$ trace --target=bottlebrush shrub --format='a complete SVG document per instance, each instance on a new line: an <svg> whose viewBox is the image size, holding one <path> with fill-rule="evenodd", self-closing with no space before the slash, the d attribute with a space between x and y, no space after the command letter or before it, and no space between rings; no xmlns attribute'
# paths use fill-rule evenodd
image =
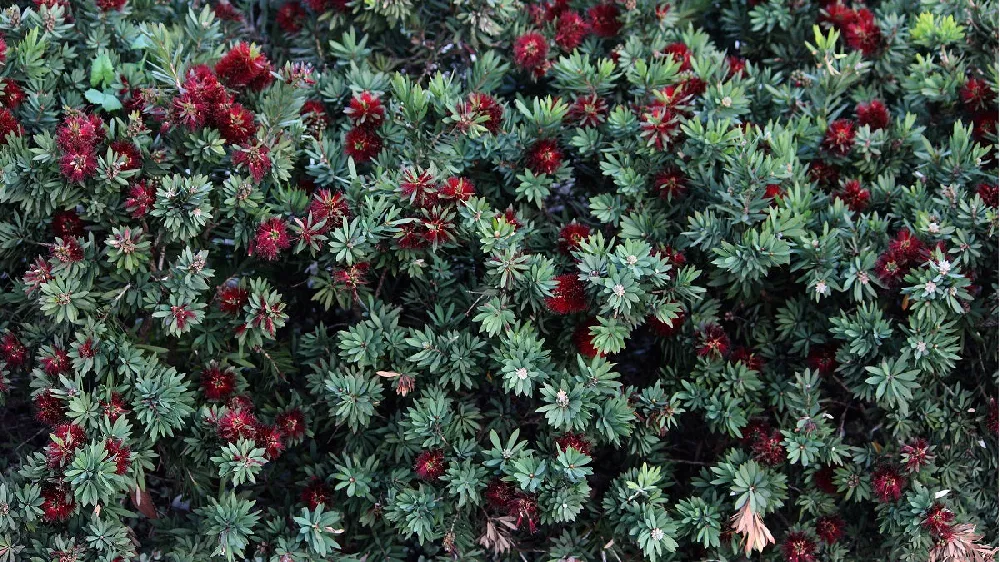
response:
<svg viewBox="0 0 1000 562"><path fill-rule="evenodd" d="M997 2L924 3L576 1L369 2L326 0L196 3L143 0L43 0L6 7L0 16L0 169L0 423L0 560L552 560L987 561L997 542Z"/></svg>

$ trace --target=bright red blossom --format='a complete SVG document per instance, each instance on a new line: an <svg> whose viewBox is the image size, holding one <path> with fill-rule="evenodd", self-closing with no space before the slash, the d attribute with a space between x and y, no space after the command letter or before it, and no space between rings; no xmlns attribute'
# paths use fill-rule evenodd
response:
<svg viewBox="0 0 1000 562"><path fill-rule="evenodd" d="M278 414L275 419L275 424L281 431L284 437L291 439L296 439L305 435L306 428L304 415L300 409L295 408Z"/></svg>
<svg viewBox="0 0 1000 562"><path fill-rule="evenodd" d="M246 167L255 181L260 182L271 169L271 163L268 146L262 143L258 143L246 147L242 146L233 152L232 157L232 162L238 166Z"/></svg>
<svg viewBox="0 0 1000 562"><path fill-rule="evenodd" d="M912 440L901 448L901 452L902 458L908 472L912 473L916 473L932 462L934 456L930 446L926 439L921 438L917 438Z"/></svg>
<svg viewBox="0 0 1000 562"><path fill-rule="evenodd" d="M545 299L545 303L549 310L557 314L567 314L585 311L587 307L587 300L585 286L575 274L563 274L555 278L556 285L552 292L552 296Z"/></svg>
<svg viewBox="0 0 1000 562"><path fill-rule="evenodd" d="M676 42L669 45L664 49L664 53L672 57L680 66L679 71L683 72L691 70L691 61L692 53L685 43Z"/></svg>
<svg viewBox="0 0 1000 562"><path fill-rule="evenodd" d="M655 190L661 199L674 200L683 196L687 191L687 178L679 168L673 167L669 167L657 173L653 180Z"/></svg>
<svg viewBox="0 0 1000 562"><path fill-rule="evenodd" d="M110 438L105 441L105 449L107 454L107 458L113 460L116 466L116 474L123 475L127 473L131 463L131 449L121 441L113 438Z"/></svg>
<svg viewBox="0 0 1000 562"><path fill-rule="evenodd" d="M496 477L486 485L483 495L489 505L498 510L507 510L509 503L513 500L515 493L515 488L511 483L502 481Z"/></svg>
<svg viewBox="0 0 1000 562"><path fill-rule="evenodd" d="M825 516L817 519L816 524L816 533L818 537L828 544L832 544L838 542L845 534L844 530L845 524L843 520L836 516Z"/></svg>
<svg viewBox="0 0 1000 562"><path fill-rule="evenodd" d="M959 91L959 95L962 102L969 111L979 111L988 109L993 101L995 95L985 80L977 78L969 78Z"/></svg>
<svg viewBox="0 0 1000 562"><path fill-rule="evenodd" d="M855 111L860 125L868 125L873 131L888 128L890 121L890 116L887 108L881 100L875 99L868 102L857 103Z"/></svg>
<svg viewBox="0 0 1000 562"><path fill-rule="evenodd" d="M287 33L293 34L302 29L302 23L305 17L305 12L299 2L293 1L284 4L280 7L275 15L276 22L281 29Z"/></svg>
<svg viewBox="0 0 1000 562"><path fill-rule="evenodd" d="M219 307L222 312L229 314L237 315L241 313L244 307L249 301L249 291L238 286L228 285L219 288L218 293Z"/></svg>
<svg viewBox="0 0 1000 562"><path fill-rule="evenodd" d="M84 234L84 223L77 213L72 210L61 211L54 214L52 219L51 228L54 235L61 238L81 236Z"/></svg>
<svg viewBox="0 0 1000 562"><path fill-rule="evenodd" d="M345 114L349 117L356 127L362 127L370 129L376 129L383 123L385 116L385 110L379 98L369 92L365 91L353 97L350 101L348 106L345 110Z"/></svg>
<svg viewBox="0 0 1000 562"><path fill-rule="evenodd" d="M606 119L608 112L607 102L602 98L594 94L584 94L577 97L571 105L565 119L565 123L586 128L596 127L602 124Z"/></svg>
<svg viewBox="0 0 1000 562"><path fill-rule="evenodd" d="M558 248L565 254L569 254L580 247L581 242L590 236L592 230L587 226L574 222L563 226L559 233Z"/></svg>
<svg viewBox="0 0 1000 562"><path fill-rule="evenodd" d="M620 12L617 6L613 4L600 4L589 8L588 13L589 25L594 34L602 38L612 38L617 36L621 30L622 24L618 19Z"/></svg>
<svg viewBox="0 0 1000 562"><path fill-rule="evenodd" d="M850 152L853 147L855 135L855 126L854 122L848 119L839 119L830 123L826 132L823 142L823 148L832 153L841 156L845 156Z"/></svg>
<svg viewBox="0 0 1000 562"><path fill-rule="evenodd" d="M721 327L715 324L711 324L704 328L700 335L700 343L697 351L698 357L725 357L729 352L730 341L728 336Z"/></svg>
<svg viewBox="0 0 1000 562"><path fill-rule="evenodd" d="M785 558L786 562L814 562L816 559L816 543L804 533L800 532L791 532L786 537L782 545L782 552Z"/></svg>
<svg viewBox="0 0 1000 562"><path fill-rule="evenodd" d="M954 518L954 513L949 510L942 504L935 502L927 511L921 525L935 537L944 537L949 535L951 531Z"/></svg>
<svg viewBox="0 0 1000 562"><path fill-rule="evenodd" d="M223 401L229 398L236 388L236 378L235 373L230 369L223 369L213 363L202 371L201 382L201 387L206 399L214 401Z"/></svg>
<svg viewBox="0 0 1000 562"><path fill-rule="evenodd" d="M578 353L588 358L592 358L605 355L597 349L593 342L594 337L591 333L590 329L599 323L593 318L588 321L577 325L572 335L572 339L576 348Z"/></svg>
<svg viewBox="0 0 1000 562"><path fill-rule="evenodd" d="M26 99L26 95L24 91L17 82L10 78L7 78L2 81L3 89L0 93L0 104L10 109L15 109Z"/></svg>
<svg viewBox="0 0 1000 562"><path fill-rule="evenodd" d="M268 261L275 261L282 250L287 249L290 245L290 240L288 236L286 223L280 218L274 217L261 223L258 227L251 250L252 254L263 258Z"/></svg>
<svg viewBox="0 0 1000 562"><path fill-rule="evenodd" d="M986 183L981 183L976 186L976 192L984 202L987 205L995 209L1000 205L1000 190L997 185L994 185Z"/></svg>
<svg viewBox="0 0 1000 562"><path fill-rule="evenodd" d="M556 443L560 451L565 451L566 449L571 447L586 455L590 455L591 451L591 443L585 438L583 434L575 433L567 433L556 439Z"/></svg>
<svg viewBox="0 0 1000 562"><path fill-rule="evenodd" d="M255 441L256 445L264 449L265 453L265 457L269 460L273 460L277 458L285 448L282 431L279 427L264 425L259 425L256 430Z"/></svg>
<svg viewBox="0 0 1000 562"><path fill-rule="evenodd" d="M86 438L86 435L82 427L69 423L64 423L56 427L51 434L52 439L46 448L47 465L51 468L58 468L66 466L72 461L76 450L82 446Z"/></svg>
<svg viewBox="0 0 1000 562"><path fill-rule="evenodd" d="M155 190L154 186L144 180L140 181L131 185L125 202L126 208L131 214L133 218L141 218L146 215L153 206L155 199Z"/></svg>
<svg viewBox="0 0 1000 562"><path fill-rule="evenodd" d="M382 139L373 131L366 128L355 127L345 135L344 146L345 153L359 163L365 163L373 159L382 150Z"/></svg>
<svg viewBox="0 0 1000 562"><path fill-rule="evenodd" d="M576 11L564 11L559 17L556 27L555 41L560 47L566 51L572 51L580 45L589 31L589 25Z"/></svg>
<svg viewBox="0 0 1000 562"><path fill-rule="evenodd" d="M244 87L255 91L259 91L270 85L273 80L271 73L272 67L267 58L262 54L257 46L240 42L218 61L215 67L215 72L221 80L231 87L239 89Z"/></svg>
<svg viewBox="0 0 1000 562"><path fill-rule="evenodd" d="M9 369L15 369L25 364L27 360L27 349L12 332L7 332L0 340L0 356Z"/></svg>
<svg viewBox="0 0 1000 562"><path fill-rule="evenodd" d="M11 134L15 136L19 136L23 133L23 129L11 111L5 108L0 108L0 146L4 146L7 142L6 137Z"/></svg>
<svg viewBox="0 0 1000 562"><path fill-rule="evenodd" d="M315 510L319 505L329 503L331 495L331 491L322 481L317 479L310 482L303 490L300 497L302 502L306 504L311 510Z"/></svg>
<svg viewBox="0 0 1000 562"><path fill-rule="evenodd" d="M563 154L555 139L540 139L533 144L527 151L527 167L534 173L539 175L544 174L552 174L556 172L562 164L562 160Z"/></svg>
<svg viewBox="0 0 1000 562"><path fill-rule="evenodd" d="M251 411L243 409L231 409L218 420L217 430L220 437L229 442L234 442L242 438L243 439L256 440L258 421Z"/></svg>
<svg viewBox="0 0 1000 562"><path fill-rule="evenodd" d="M64 177L71 182L81 182L93 176L96 171L97 163L96 156L90 152L83 152L79 153L67 153L60 158L60 170Z"/></svg>
<svg viewBox="0 0 1000 562"><path fill-rule="evenodd" d="M46 425L55 426L65 419L65 409L61 400L50 390L48 389L43 391L34 397L33 401L36 411L35 418Z"/></svg>
<svg viewBox="0 0 1000 562"><path fill-rule="evenodd" d="M902 492L906 485L907 481L897 468L888 465L884 465L876 469L871 477L872 487L876 495L881 502L886 503L897 501L902 497Z"/></svg>
<svg viewBox="0 0 1000 562"><path fill-rule="evenodd" d="M517 65L527 70L534 70L542 66L546 61L548 53L548 44L544 36L537 32L529 32L518 37L513 43L514 60Z"/></svg>
<svg viewBox="0 0 1000 562"><path fill-rule="evenodd" d="M63 486L46 486L42 488L41 496L43 500L41 508L44 520L51 523L67 521L75 509L75 505L72 492L67 488Z"/></svg>
<svg viewBox="0 0 1000 562"><path fill-rule="evenodd" d="M870 201L870 191L862 187L859 180L854 179L846 182L840 192L836 193L837 198L843 200L846 205L854 212L861 212L867 209Z"/></svg>

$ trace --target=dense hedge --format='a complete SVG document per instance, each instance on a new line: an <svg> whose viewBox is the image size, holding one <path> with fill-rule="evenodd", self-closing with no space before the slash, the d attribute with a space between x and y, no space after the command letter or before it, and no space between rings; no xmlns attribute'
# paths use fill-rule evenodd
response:
<svg viewBox="0 0 1000 562"><path fill-rule="evenodd" d="M545 560L985 561L995 556L998 504L997 4L996 0L855 2L798 0L687 1L323 0L192 3L170 0L19 0L0 17L0 562L168 560Z"/></svg>

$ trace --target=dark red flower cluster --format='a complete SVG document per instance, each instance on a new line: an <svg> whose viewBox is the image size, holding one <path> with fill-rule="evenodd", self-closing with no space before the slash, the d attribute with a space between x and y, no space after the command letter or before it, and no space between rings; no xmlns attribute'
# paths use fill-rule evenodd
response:
<svg viewBox="0 0 1000 562"><path fill-rule="evenodd" d="M606 101L601 97L595 94L584 94L575 98L568 111L564 119L564 123L569 126L576 126L584 128L589 128L596 127L604 123L608 114L608 106Z"/></svg>
<svg viewBox="0 0 1000 562"><path fill-rule="evenodd" d="M902 458L908 472L912 473L916 473L933 461L934 457L929 444L926 439L920 438L915 438L901 448L901 452Z"/></svg>
<svg viewBox="0 0 1000 562"><path fill-rule="evenodd" d="M50 426L55 426L61 423L65 418L65 408L62 402L49 388L34 396L33 401L36 411L35 417L39 421Z"/></svg>
<svg viewBox="0 0 1000 562"><path fill-rule="evenodd" d="M26 98L26 94L17 82L10 78L7 78L1 81L3 86L2 91L0 91L0 105L12 110L17 108Z"/></svg>
<svg viewBox="0 0 1000 562"><path fill-rule="evenodd" d="M427 481L432 481L436 480L442 476L447 468L447 464L444 458L444 452L440 449L422 451L417 457L414 464L414 471L420 479Z"/></svg>
<svg viewBox="0 0 1000 562"><path fill-rule="evenodd" d="M927 510L921 525L936 538L946 540L950 538L952 533L954 517L954 513L940 503L936 502Z"/></svg>
<svg viewBox="0 0 1000 562"><path fill-rule="evenodd" d="M727 77L731 79L744 77L746 73L747 60L736 56L726 56L727 70Z"/></svg>
<svg viewBox="0 0 1000 562"><path fill-rule="evenodd" d="M894 239L890 241L888 250L880 255L876 262L875 267L876 274L884 286L891 288L897 287L905 276L913 266L926 257L927 249L923 242L912 234L908 229L904 228L899 231Z"/></svg>
<svg viewBox="0 0 1000 562"><path fill-rule="evenodd" d="M699 334L699 343L696 354L700 357L725 357L729 354L730 348L730 339L723 329L718 324L709 324L702 329Z"/></svg>
<svg viewBox="0 0 1000 562"><path fill-rule="evenodd" d="M59 485L48 485L42 488L41 495L43 501L41 507L44 520L51 523L67 521L75 509L75 504L72 491L66 486L61 484Z"/></svg>
<svg viewBox="0 0 1000 562"><path fill-rule="evenodd" d="M816 562L816 544L809 536L802 532L795 531L788 534L782 544L782 552L785 558L786 562Z"/></svg>
<svg viewBox="0 0 1000 562"><path fill-rule="evenodd" d="M560 451L565 451L566 449L571 447L586 455L590 455L592 446L590 442L583 434L577 433L566 433L556 439L556 443Z"/></svg>
<svg viewBox="0 0 1000 562"><path fill-rule="evenodd" d="M290 246L290 242L285 221L278 217L273 217L264 221L259 225L254 239L250 249L251 254L262 258L268 261L273 261L277 260L279 253Z"/></svg>
<svg viewBox="0 0 1000 562"><path fill-rule="evenodd" d="M808 172L810 179L822 186L836 185L839 181L840 175L838 170L835 166L819 160L810 161Z"/></svg>
<svg viewBox="0 0 1000 562"><path fill-rule="evenodd" d="M578 324L572 335L572 340L578 352L585 357L589 358L593 358L599 355L603 357L605 354L600 352L593 342L594 337L591 333L591 328L598 325L597 320L592 318L589 321Z"/></svg>
<svg viewBox="0 0 1000 562"><path fill-rule="evenodd" d="M359 163L364 163L370 161L381 151L383 145L381 137L375 131L365 128L355 127L346 133L344 141L344 147L345 153Z"/></svg>
<svg viewBox="0 0 1000 562"><path fill-rule="evenodd" d="M130 411L125 403L124 398L120 393L113 392L110 399L106 401L103 400L100 402L102 410L111 422L115 422L120 417Z"/></svg>
<svg viewBox="0 0 1000 562"><path fill-rule="evenodd" d="M751 450L754 459L765 465L772 466L779 466L786 460L786 450L782 444L783 436L779 430L771 430L765 425L752 432Z"/></svg>
<svg viewBox="0 0 1000 562"><path fill-rule="evenodd" d="M545 299L545 304L549 310L557 314L568 314L587 311L587 298L585 284L574 274L563 274L554 278L556 285L551 296Z"/></svg>
<svg viewBox="0 0 1000 562"><path fill-rule="evenodd" d="M547 41L541 33L535 32L528 32L516 38L513 44L513 57L516 64L523 69L531 72L537 76L544 75L547 69L548 63L547 59L549 48Z"/></svg>
<svg viewBox="0 0 1000 562"><path fill-rule="evenodd" d="M63 468L71 462L76 452L84 443L86 436L83 427L70 423L64 423L55 427L51 436L51 440L46 449L47 465L51 468Z"/></svg>
<svg viewBox="0 0 1000 562"><path fill-rule="evenodd" d="M235 371L230 368L222 368L214 362L203 369L201 377L201 387L206 399L213 401L224 401L228 399L236 389L236 378Z"/></svg>
<svg viewBox="0 0 1000 562"><path fill-rule="evenodd" d="M1000 190L996 184L981 183L976 186L976 192L984 202L987 205L995 209L1000 205Z"/></svg>
<svg viewBox="0 0 1000 562"><path fill-rule="evenodd" d="M249 291L237 285L231 285L227 284L219 287L217 293L220 310L226 314L237 315L241 314L244 308L249 301Z"/></svg>
<svg viewBox="0 0 1000 562"><path fill-rule="evenodd" d="M0 357L6 365L8 369L15 369L23 365L27 362L27 354L28 350L12 332L7 332L0 339Z"/></svg>
<svg viewBox="0 0 1000 562"><path fill-rule="evenodd" d="M835 155L842 156L846 156L853 148L856 130L856 125L852 120L846 119L838 119L833 121L829 124L822 143L824 149Z"/></svg>
<svg viewBox="0 0 1000 562"><path fill-rule="evenodd" d="M367 277L370 271L370 264L366 262L361 262L348 267L335 269L332 273L332 278L335 285L354 291L360 286L365 285Z"/></svg>
<svg viewBox="0 0 1000 562"><path fill-rule="evenodd" d="M104 122L96 115L87 115L80 112L73 111L66 117L56 133L56 141L63 154L60 160L60 171L70 182L81 182L93 176L96 171L97 163L96 154L100 145L105 139Z"/></svg>
<svg viewBox="0 0 1000 562"><path fill-rule="evenodd" d="M680 65L679 70L681 72L685 72L692 69L691 62L692 53L686 44L680 42L676 42L669 45L664 49L664 53L674 59L674 61Z"/></svg>
<svg viewBox="0 0 1000 562"><path fill-rule="evenodd" d="M492 134L498 133L502 124L503 108L494 97L488 94L474 92L469 95L466 101L459 103L457 107L458 120L455 125L457 129L464 132L469 130L473 124L478 124Z"/></svg>
<svg viewBox="0 0 1000 562"><path fill-rule="evenodd" d="M108 459L113 460L116 466L116 474L121 475L126 474L131 464L131 452L130 447L126 445L120 440L113 438L108 438L105 442L105 448Z"/></svg>
<svg viewBox="0 0 1000 562"><path fill-rule="evenodd" d="M275 418L275 426L279 428L285 438L290 439L297 439L305 435L306 427L305 417L300 408L293 408L280 413Z"/></svg>
<svg viewBox="0 0 1000 562"><path fill-rule="evenodd" d="M868 125L872 131L888 128L890 121L890 117L888 109L882 100L874 99L868 102L861 102L857 104L855 110L859 125Z"/></svg>
<svg viewBox="0 0 1000 562"><path fill-rule="evenodd" d="M815 370L822 376L828 376L834 373L838 366L836 359L836 349L834 346L821 345L817 346L812 346L806 360L808 368Z"/></svg>
<svg viewBox="0 0 1000 562"><path fill-rule="evenodd" d="M555 41L557 45L567 52L576 49L583 41L586 36L590 31L590 25L578 12L567 10L560 15L556 26Z"/></svg>
<svg viewBox="0 0 1000 562"><path fill-rule="evenodd" d="M739 346L734 348L728 359L731 363L741 363L749 369L760 372L765 364L764 360L759 354L744 346Z"/></svg>
<svg viewBox="0 0 1000 562"><path fill-rule="evenodd" d="M611 3L599 4L588 9L588 13L589 26L595 35L602 38L612 38L617 36L621 29L622 25L619 19L620 12L617 6Z"/></svg>
<svg viewBox="0 0 1000 562"><path fill-rule="evenodd" d="M843 35L848 46L853 49L861 51L863 55L870 57L878 52L882 45L882 39L881 30L876 21L873 13L865 8L855 10L847 7L839 2L834 2L827 7L821 19L839 30Z"/></svg>
<svg viewBox="0 0 1000 562"><path fill-rule="evenodd" d="M132 217L137 219L145 216L153 207L155 200L155 188L152 183L145 180L140 180L129 187L128 195L125 202L127 211L131 213Z"/></svg>
<svg viewBox="0 0 1000 562"><path fill-rule="evenodd" d="M254 413L252 401L248 397L236 396L229 399L226 412L216 420L216 430L220 438L231 443L241 439L253 440L256 446L264 449L266 458L272 460L278 457L285 448L282 430L275 425L268 425L260 422Z"/></svg>
<svg viewBox="0 0 1000 562"><path fill-rule="evenodd" d="M275 15L275 20L280 29L285 32L291 34L296 33L302 29L302 23L306 16L305 12L301 4L295 0L284 4L279 8Z"/></svg>
<svg viewBox="0 0 1000 562"><path fill-rule="evenodd" d="M556 140L551 138L536 140L527 151L526 156L527 168L537 175L547 175L554 174L562 165L563 154Z"/></svg>
<svg viewBox="0 0 1000 562"><path fill-rule="evenodd" d="M308 506L311 510L315 510L319 505L328 504L333 494L327 485L321 480L317 479L312 479L302 491L300 497L301 501Z"/></svg>
<svg viewBox="0 0 1000 562"><path fill-rule="evenodd" d="M984 79L970 77L959 91L959 96L966 114L973 124L973 136L977 141L984 142L988 134L995 134L997 121L997 97Z"/></svg>
<svg viewBox="0 0 1000 562"><path fill-rule="evenodd" d="M581 242L590 236L591 230L589 226L573 222L562 227L559 233L558 248L563 253L569 255L575 250L579 249Z"/></svg>
<svg viewBox="0 0 1000 562"><path fill-rule="evenodd" d="M272 65L266 57L257 46L243 42L239 42L215 64L215 72L219 79L228 86L237 89L247 88L253 91L263 90L273 82Z"/></svg>
<svg viewBox="0 0 1000 562"><path fill-rule="evenodd" d="M640 138L644 140L648 146L652 147L659 151L663 151L670 147L677 138L680 128L679 115L669 106L657 104L651 104L642 112L640 120Z"/></svg>
<svg viewBox="0 0 1000 562"><path fill-rule="evenodd" d="M270 172L272 164L269 154L270 150L268 146L261 141L258 141L249 145L237 147L232 154L232 162L239 167L246 167L250 173L255 182L260 182Z"/></svg>
<svg viewBox="0 0 1000 562"><path fill-rule="evenodd" d="M494 478L487 484L483 495L489 505L494 508L500 511L507 511L510 503L513 499L516 491L514 487L511 483L503 481L498 478Z"/></svg>
<svg viewBox="0 0 1000 562"><path fill-rule="evenodd" d="M833 466L825 466L813 473L813 483L817 489L827 494L834 495L838 494L838 488L834 482L835 470Z"/></svg>
<svg viewBox="0 0 1000 562"><path fill-rule="evenodd" d="M52 377L56 377L62 374L67 374L70 370L70 360L66 351L58 347L53 347L49 353L41 358L40 362L46 374Z"/></svg>
<svg viewBox="0 0 1000 562"><path fill-rule="evenodd" d="M657 173L653 180L654 189L660 198L669 201L673 201L682 197L687 193L687 178L679 168L673 167L669 167Z"/></svg>
<svg viewBox="0 0 1000 562"><path fill-rule="evenodd" d="M902 497L902 491L906 486L907 482L906 478L902 475L897 467L887 464L877 467L871 477L872 487L879 501L886 503L897 501Z"/></svg>
<svg viewBox="0 0 1000 562"><path fill-rule="evenodd" d="M836 198L844 201L848 208L855 212L862 212L869 206L871 195L869 190L862 187L860 181L855 178L846 182L840 191L835 194Z"/></svg>
<svg viewBox="0 0 1000 562"><path fill-rule="evenodd" d="M832 514L831 516L824 516L817 519L815 528L817 536L822 540L828 544L832 544L838 542L845 534L844 528L845 524L841 518Z"/></svg>
<svg viewBox="0 0 1000 562"><path fill-rule="evenodd" d="M80 236L84 235L84 223L77 213L73 210L68 210L55 213L52 218L51 229L55 236L61 238L66 238Z"/></svg>
<svg viewBox="0 0 1000 562"><path fill-rule="evenodd" d="M12 112L6 108L0 108L0 146L7 144L7 136L10 135L19 136L23 134L23 129Z"/></svg>
<svg viewBox="0 0 1000 562"><path fill-rule="evenodd" d="M385 110L379 98L369 92L365 91L353 97L344 112L353 123L353 128L345 134L344 149L345 153L359 163L364 163L373 159L382 150L383 142L377 131L385 119Z"/></svg>

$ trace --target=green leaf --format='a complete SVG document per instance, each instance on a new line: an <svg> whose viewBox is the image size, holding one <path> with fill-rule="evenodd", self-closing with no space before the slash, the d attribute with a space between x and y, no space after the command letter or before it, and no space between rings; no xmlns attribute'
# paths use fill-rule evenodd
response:
<svg viewBox="0 0 1000 562"><path fill-rule="evenodd" d="M95 88L99 85L106 87L110 85L115 80L115 70L108 54L102 52L92 61L90 77L90 85Z"/></svg>

